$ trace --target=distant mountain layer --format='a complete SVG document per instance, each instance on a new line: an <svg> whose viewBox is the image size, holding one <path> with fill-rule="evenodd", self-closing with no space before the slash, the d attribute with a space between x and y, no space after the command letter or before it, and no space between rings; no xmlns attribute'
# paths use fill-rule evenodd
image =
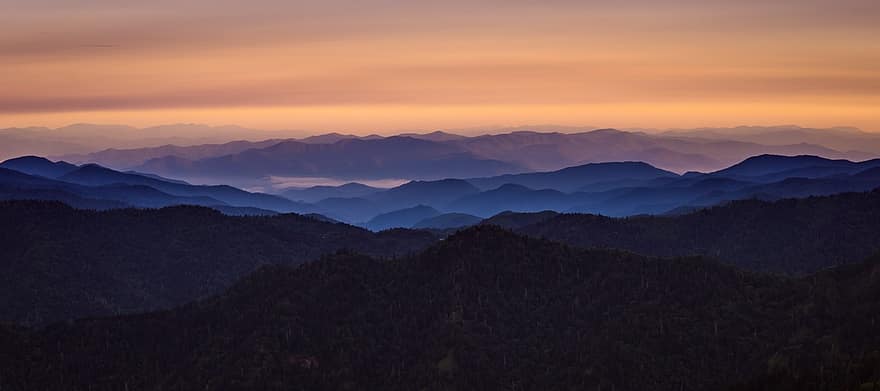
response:
<svg viewBox="0 0 880 391"><path fill-rule="evenodd" d="M872 190L880 186L880 177L870 170L880 167L880 160L857 162L825 159L813 156L794 156L763 155L750 158L729 168L708 174L692 173L681 176L640 163L595 163L556 171L461 180L428 181L414 182L386 191L379 191L362 198L332 198L315 204L326 213L351 222L363 221L378 213L386 213L419 205L427 205L443 213L464 213L486 218L505 211L536 212L547 210L622 216L675 213L679 211L715 205L733 200L756 198L769 200ZM493 186L502 183L498 187L480 191L479 186Z"/></svg>
<svg viewBox="0 0 880 391"><path fill-rule="evenodd" d="M356 183L288 190L280 196L249 192L223 185L194 185L150 174L117 171L93 164L78 166L36 157L23 157L0 163L0 168L13 168L0 177L0 199L42 199L63 201L77 207L104 209L123 206L159 207L183 204L210 206L233 214L286 212L317 213L334 220L363 225L380 215L393 214L421 205L435 210L436 214L458 213L487 218L506 211L521 212L545 211L590 213L611 216L674 214L735 200L756 198L768 200L867 191L880 187L880 159L857 162L827 159L815 156L759 155L716 172L679 175L641 162L593 163L553 171L474 178L413 181L388 189L376 188ZM371 224L371 228L410 227L419 220ZM420 220L434 216L420 215Z"/></svg>
<svg viewBox="0 0 880 391"><path fill-rule="evenodd" d="M243 141L236 141L220 144L211 144L188 146L165 145L156 147L132 149L109 149L93 153L61 156L61 158L71 162L80 164L95 163L118 169L125 169L139 166L150 160L172 156L178 158L190 160L196 160L238 153L250 149L267 147L278 143L283 140L271 139L257 142Z"/></svg>
<svg viewBox="0 0 880 391"><path fill-rule="evenodd" d="M100 161L68 159L73 156L87 156L91 153L108 149L133 149L150 148L170 145L187 146L225 143L236 140L263 140L279 138L279 132L265 131L234 126L211 126L195 124L173 124L142 128L121 125L75 124L54 129L42 127L12 128L0 129L0 160L25 155L53 156L81 163L98 163L119 168L109 161ZM103 154L101 158L112 157ZM292 137L289 132L285 137ZM141 153L135 150L134 155Z"/></svg>
<svg viewBox="0 0 880 391"><path fill-rule="evenodd" d="M4 389L202 389L216 385L223 389L287 390L291 387L313 390L338 389L403 390L438 389L502 389L512 386L530 390L588 389L623 390L868 390L878 388L880 339L875 322L880 309L880 258L795 279L745 272L701 258L654 259L618 251L574 249L548 241L527 238L485 225L460 232L418 254L390 261L349 254L338 254L298 268L268 266L249 276L223 294L170 311L58 324L40 331L0 327L0 365L5 369L0 385Z"/></svg>
<svg viewBox="0 0 880 391"><path fill-rule="evenodd" d="M708 128L669 130L661 134L673 137L686 137L691 138L735 140L768 145L779 145L790 144L795 140L801 143L808 143L842 151L862 151L870 153L876 156L880 151L880 134L873 132L865 132L855 128L841 127L826 129L819 129L807 128L791 125L765 127L759 126L743 126L731 128ZM862 160L855 156L850 157Z"/></svg>
<svg viewBox="0 0 880 391"><path fill-rule="evenodd" d="M30 201L0 202L0 295L5 303L0 312L0 321L13 321L28 324L41 324L66 319L136 312L173 306L219 292L244 275L267 263L293 265L344 249L381 256L407 253L424 247L436 240L430 233L415 231L386 231L378 235L356 227L295 215L282 215L267 217L231 217L207 208L181 206L154 210L121 209L103 212L76 210L59 203Z"/></svg>
<svg viewBox="0 0 880 391"><path fill-rule="evenodd" d="M587 163L637 161L674 172L718 170L752 156L763 154L792 155L813 155L837 159L862 160L880 156L880 144L863 152L856 148L829 147L825 141L837 138L849 140L847 146L863 139L866 147L873 146L880 137L874 134L833 129L805 129L785 130L791 134L786 143L772 142L765 144L749 141L733 132L726 132L730 137L704 137L702 131L653 133L607 129L584 131L580 129L563 129L573 133L548 132L546 128L536 127L537 131L519 129L506 133L475 136L464 136L441 132L423 134L407 133L396 136L358 136L333 133L300 139L273 138L257 142L246 141L188 146L165 145L138 149L112 149L86 154L67 155L59 158L78 163L94 163L118 169L133 169L203 183L235 183L244 186L271 186L272 182L259 179L272 176L289 177L333 178L337 180L467 178L536 171L551 171ZM804 142L798 135L816 135L817 143ZM779 133L777 128L766 128L767 133ZM496 186L477 184L484 189Z"/></svg>
<svg viewBox="0 0 880 391"><path fill-rule="evenodd" d="M390 137L379 139L344 139L331 144L313 144L295 141L285 141L263 148L256 148L233 154L196 160L175 156L171 156L149 160L134 169L173 177L194 177L229 178L275 176L288 177L317 177L351 179L373 179L396 178L431 179L485 175L523 171L523 167L512 163L480 157L453 145L406 137Z"/></svg>

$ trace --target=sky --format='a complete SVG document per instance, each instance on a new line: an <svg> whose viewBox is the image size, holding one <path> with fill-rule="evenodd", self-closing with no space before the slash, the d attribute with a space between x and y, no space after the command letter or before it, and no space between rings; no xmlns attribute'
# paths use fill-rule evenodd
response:
<svg viewBox="0 0 880 391"><path fill-rule="evenodd" d="M626 128L646 128L792 124L817 127L852 126L880 132L880 0L719 1L715 0L618 0L358 1L206 0L0 0L0 126L59 126L82 122L148 126L166 123L195 122L214 125L233 124L257 128L380 133L393 130L507 126L544 123Z"/></svg>

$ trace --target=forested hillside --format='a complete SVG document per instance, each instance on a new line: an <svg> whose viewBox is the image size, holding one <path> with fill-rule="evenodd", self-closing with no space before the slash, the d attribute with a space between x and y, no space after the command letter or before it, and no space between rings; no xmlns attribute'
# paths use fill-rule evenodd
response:
<svg viewBox="0 0 880 391"><path fill-rule="evenodd" d="M167 312L58 324L38 332L6 330L5 374L0 380L3 390L129 389L199 390L480 389L555 390L559 389L658 390L757 389L869 389L880 377L876 364L880 340L875 321L880 310L880 259L796 279L750 273L701 258L654 259L616 251L577 250L551 242L518 236L496 227L482 226L461 232L419 254L395 260L378 260L354 254L339 254L297 267L265 267L220 296Z"/></svg>
<svg viewBox="0 0 880 391"><path fill-rule="evenodd" d="M432 234L422 231L394 230L378 233L343 224L326 222L294 214L273 216L230 217L208 208L184 206L155 209L119 209L101 212L75 209L60 203L36 201L0 201L0 299L0 321L13 321L26 324L45 324L53 321L92 316L136 312L178 305L223 290L245 275L266 264L294 265L344 248L378 256L404 254L421 249L437 240Z"/></svg>
<svg viewBox="0 0 880 391"><path fill-rule="evenodd" d="M626 218L614 218L585 214L562 214L516 228L519 233L561 241L574 246L623 249L643 254L663 256L704 255L730 263L746 269L792 274L803 274L831 266L857 261L880 251L880 190L863 193L848 193L829 196L775 201L743 200L678 216L641 216ZM518 219L516 214L508 214L498 221L512 221ZM533 215L525 214L519 219L527 221Z"/></svg>

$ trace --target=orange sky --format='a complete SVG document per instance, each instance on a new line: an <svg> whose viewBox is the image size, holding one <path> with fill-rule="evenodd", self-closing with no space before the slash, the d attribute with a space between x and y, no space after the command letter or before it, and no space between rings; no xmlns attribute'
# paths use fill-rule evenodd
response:
<svg viewBox="0 0 880 391"><path fill-rule="evenodd" d="M76 122L119 123L142 126L176 122L231 123L258 128L361 132L540 123L618 127L683 127L794 123L807 126L851 125L880 132L880 2L875 0L721 1L592 0L388 1L192 0L188 1L74 0L0 0L0 127L37 125L58 126Z"/></svg>

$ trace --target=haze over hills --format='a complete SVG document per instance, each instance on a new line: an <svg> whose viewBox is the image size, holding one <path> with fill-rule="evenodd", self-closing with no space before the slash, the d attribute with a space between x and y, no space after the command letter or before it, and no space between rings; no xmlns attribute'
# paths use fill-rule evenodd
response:
<svg viewBox="0 0 880 391"><path fill-rule="evenodd" d="M246 141L236 141L220 144L208 144L188 146L165 145L156 147L132 149L109 149L87 154L64 155L58 158L79 164L94 163L122 169L140 166L149 160L171 156L189 160L195 160L238 153L250 149L267 147L283 141L278 139L271 139L256 142Z"/></svg>
<svg viewBox="0 0 880 391"><path fill-rule="evenodd" d="M880 183L870 170L880 165L880 160L860 162L836 161L809 156L793 157L765 155L748 159L727 169L707 174L690 174L681 176L638 163L591 164L560 171L465 180L472 184L503 184L482 192L463 185L458 191L447 188L452 184L461 184L464 180L415 182L387 191L380 191L361 198L331 198L317 203L325 214L357 223L372 211L384 213L424 204L446 213L466 213L486 218L504 211L534 212L546 210L602 214L613 216L673 213L677 210L710 206L732 200L752 198L773 199L833 194L845 191L867 191L880 187ZM425 187L428 191L409 197L396 197L392 195L414 184ZM345 213L355 213L358 217L345 217ZM763 166L767 169L755 171L754 166ZM532 184L537 188L530 188L520 183ZM610 181L615 176L622 179ZM444 192L450 196L439 197Z"/></svg>
<svg viewBox="0 0 880 391"><path fill-rule="evenodd" d="M307 142L290 140L98 153L111 159L143 158L169 152L191 155L151 158L134 171L27 156L0 162L0 200L0 225L0 389L200 389L220 381L223 389L385 389L556 388L580 385L607 389L736 390L869 389L880 387L880 345L873 320L880 306L877 255L880 247L880 159L847 160L808 155L758 154L708 172L679 173L641 161L592 162L545 170L530 169L568 152L602 139L609 157L625 149L646 156L681 159L682 153L652 145L654 135L604 130L569 135L522 132L496 136L460 137L444 133L391 137L328 136ZM200 185L178 180L193 175L258 178L269 166L271 175L327 176L341 185L278 189L277 194L253 192L226 185ZM363 177L368 172L430 177L386 188L341 181L339 177ZM723 157L724 148L751 143L698 141ZM689 139L663 140L664 145L691 145ZM517 159L494 160L493 152ZM142 172L148 166L168 169Z"/></svg>
<svg viewBox="0 0 880 391"><path fill-rule="evenodd" d="M170 144L181 146L189 146L209 143L213 144L241 140L257 141L278 138L279 134L285 137L295 137L302 132L280 131L282 132L256 130L237 126L212 126L196 124L172 124L141 128L122 125L75 124L58 128L32 127L0 129L0 160L23 155L60 156L75 154L86 154L112 148L121 149L157 147ZM90 160L82 162L99 163L103 162Z"/></svg>
<svg viewBox="0 0 880 391"><path fill-rule="evenodd" d="M141 171L184 178L193 177L226 179L257 178L269 176L292 177L318 177L348 179L384 179L388 178L437 179L478 175L493 175L501 173L523 171L522 167L510 163L478 157L451 145L405 137L391 137L374 140L346 139L330 144L311 144L294 141L285 141L265 148L251 149L235 154L191 161L176 156L149 160L134 169Z"/></svg>
<svg viewBox="0 0 880 391"><path fill-rule="evenodd" d="M591 162L642 161L659 168L677 172L719 170L751 156L762 154L807 155L859 160L880 156L880 145L874 146L877 136L872 133L835 129L752 127L742 132L756 135L769 134L767 143L751 141L734 131L715 133L711 130L651 132L545 126L487 129L491 134L469 136L439 131L428 133L404 133L398 136L364 136L336 133L293 139L290 132L250 132L248 137L223 139L224 135L235 135L234 129L218 132L216 138L226 144L193 145L192 140L176 145L157 145L132 149L119 143L106 150L68 153L46 152L31 145L16 149L14 140L6 143L10 150L9 157L26 154L47 155L74 163L95 163L115 169L148 172L199 183L230 184L248 188L271 188L270 176L330 178L339 180L394 179L436 179L448 177L467 177L536 171L550 171ZM214 128L195 125L156 127L155 135L172 134L171 129L194 129L192 134L207 134ZM83 124L70 129L58 130L46 134L78 132L87 135L100 132ZM126 135L154 133L154 128L138 130L121 127L108 127L115 132ZM803 139L771 136L782 131L815 136ZM406 159L412 167L391 162ZM401 149L419 152L403 156ZM6 135L21 133L17 130L7 130ZM839 138L847 142L830 143ZM860 140L865 148L856 148Z"/></svg>
<svg viewBox="0 0 880 391"><path fill-rule="evenodd" d="M794 125L785 125L772 127L750 126L742 126L731 128L707 128L666 130L661 133L665 135L714 139L735 140L770 145L783 145L790 144L792 140L798 140L799 142L820 145L840 151L862 151L876 154L880 149L880 134L872 132L865 132L853 127L838 127L826 129L820 129L806 128Z"/></svg>
<svg viewBox="0 0 880 391"><path fill-rule="evenodd" d="M773 199L865 191L880 187L880 177L873 170L880 167L880 159L857 162L827 159L814 156L793 156L762 155L749 158L733 166L711 173L691 173L680 175L639 162L594 163L552 171L478 178L413 181L388 189L376 188L355 183L338 186L319 186L303 189L290 189L279 195L250 192L223 185L194 185L149 174L118 171L92 164L78 166L63 162L54 162L38 157L23 157L2 162L0 168L15 168L0 178L4 199L40 199L64 201L78 207L111 208L123 206L158 207L182 204L208 205L229 214L317 213L335 220L377 229L396 227L408 228L420 220L434 216L422 215L415 221L392 219L387 223L367 225L370 220L382 214L405 215L408 209L423 205L438 214L458 213L487 218L504 211L535 212L547 210L621 216L676 213L735 200L752 198Z"/></svg>

